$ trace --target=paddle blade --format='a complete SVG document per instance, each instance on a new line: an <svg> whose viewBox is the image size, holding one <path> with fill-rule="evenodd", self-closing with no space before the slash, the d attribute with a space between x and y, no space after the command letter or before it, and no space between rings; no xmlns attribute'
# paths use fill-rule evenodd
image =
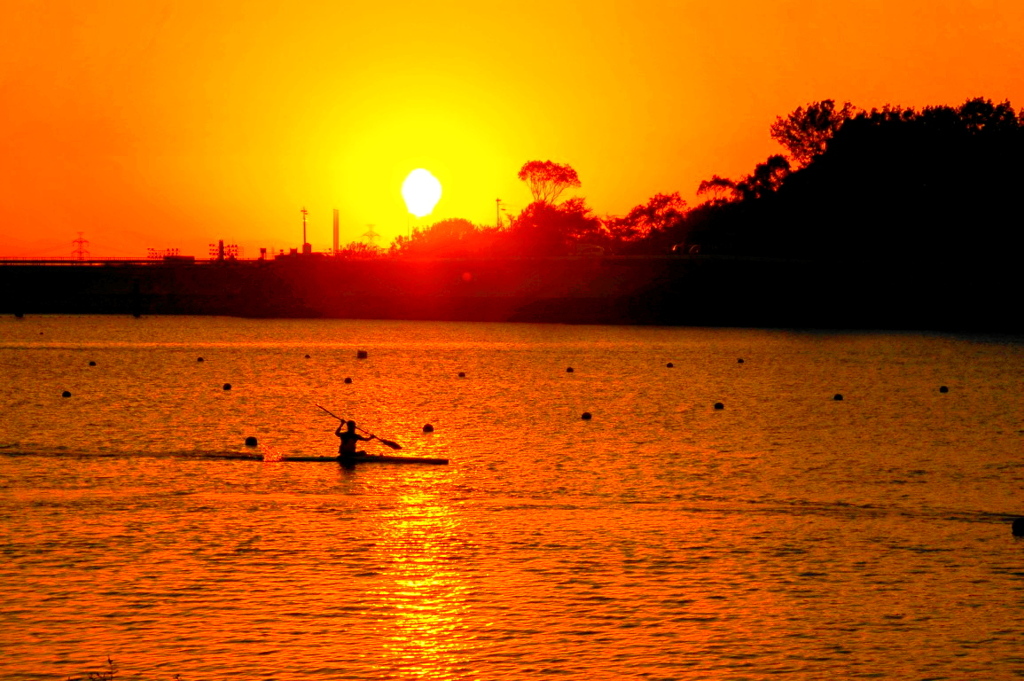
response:
<svg viewBox="0 0 1024 681"><path fill-rule="evenodd" d="M384 439L377 437L378 441L390 448L394 450L398 450L402 449L401 445L396 442L390 440Z"/></svg>

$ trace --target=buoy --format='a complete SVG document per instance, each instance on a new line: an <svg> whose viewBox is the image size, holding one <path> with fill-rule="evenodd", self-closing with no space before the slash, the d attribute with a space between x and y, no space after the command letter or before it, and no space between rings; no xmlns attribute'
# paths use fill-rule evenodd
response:
<svg viewBox="0 0 1024 681"><path fill-rule="evenodd" d="M96 362L94 361L90 361L89 364L89 366L96 366Z"/></svg>
<svg viewBox="0 0 1024 681"><path fill-rule="evenodd" d="M196 361L199 362L204 362L204 358L202 357L198 357Z"/></svg>
<svg viewBox="0 0 1024 681"><path fill-rule="evenodd" d="M833 397L834 401L841 401L844 399L842 394L841 394L836 393Z"/></svg>
<svg viewBox="0 0 1024 681"><path fill-rule="evenodd" d="M14 314L15 318L22 319L24 318L24 314L20 312L17 312Z"/></svg>
<svg viewBox="0 0 1024 681"><path fill-rule="evenodd" d="M65 391L62 393L62 397L67 398L71 397L72 395L69 391Z"/></svg>
<svg viewBox="0 0 1024 681"><path fill-rule="evenodd" d="M593 415L589 412L584 412L581 416L582 421L583 420L591 420Z"/></svg>
<svg viewBox="0 0 1024 681"><path fill-rule="evenodd" d="M465 372L459 372L458 375L459 378L465 378L466 376Z"/></svg>
<svg viewBox="0 0 1024 681"><path fill-rule="evenodd" d="M311 358L309 354L306 354L305 357L306 359L310 359Z"/></svg>
<svg viewBox="0 0 1024 681"><path fill-rule="evenodd" d="M430 433L434 432L434 427L430 424L429 423L423 426L423 432L426 433Z"/></svg>
<svg viewBox="0 0 1024 681"><path fill-rule="evenodd" d="M949 390L948 387L943 385L939 388L939 392L942 393L948 393Z"/></svg>
<svg viewBox="0 0 1024 681"><path fill-rule="evenodd" d="M573 367L567 367L566 370L567 373L571 373L575 371L574 370Z"/></svg>
<svg viewBox="0 0 1024 681"><path fill-rule="evenodd" d="M724 404L720 402L716 402L714 405L714 409L717 410L723 410L724 408Z"/></svg>
<svg viewBox="0 0 1024 681"><path fill-rule="evenodd" d="M141 316L141 314L136 312L137 313L133 313L133 317L138 320Z"/></svg>
<svg viewBox="0 0 1024 681"><path fill-rule="evenodd" d="M350 384L352 383L352 379L350 377L346 377L344 380L345 385L346 384Z"/></svg>
<svg viewBox="0 0 1024 681"><path fill-rule="evenodd" d="M223 390L227 391L232 389L232 387L230 383L226 383L224 384L223 385Z"/></svg>
<svg viewBox="0 0 1024 681"><path fill-rule="evenodd" d="M357 358L360 359L364 359L368 358L368 354L367 351L363 350L358 350L357 353Z"/></svg>
<svg viewBox="0 0 1024 681"><path fill-rule="evenodd" d="M1024 518L1015 518L1012 524L1012 532L1014 536L1024 536Z"/></svg>
<svg viewBox="0 0 1024 681"><path fill-rule="evenodd" d="M744 359L742 358L738 358L737 362L741 364L744 363Z"/></svg>
<svg viewBox="0 0 1024 681"><path fill-rule="evenodd" d="M245 439L245 445L249 447L255 447L258 443L257 438L253 436L250 436Z"/></svg>
<svg viewBox="0 0 1024 681"><path fill-rule="evenodd" d="M672 362L668 362L666 366L668 368L674 368L674 364Z"/></svg>

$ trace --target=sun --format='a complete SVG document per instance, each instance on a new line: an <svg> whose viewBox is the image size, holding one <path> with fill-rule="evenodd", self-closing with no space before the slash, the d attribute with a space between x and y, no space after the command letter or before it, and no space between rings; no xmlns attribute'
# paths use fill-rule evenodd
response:
<svg viewBox="0 0 1024 681"><path fill-rule="evenodd" d="M441 197L442 189L439 180L426 169L419 168L410 172L402 184L401 192L409 213L419 218L423 217L431 213Z"/></svg>

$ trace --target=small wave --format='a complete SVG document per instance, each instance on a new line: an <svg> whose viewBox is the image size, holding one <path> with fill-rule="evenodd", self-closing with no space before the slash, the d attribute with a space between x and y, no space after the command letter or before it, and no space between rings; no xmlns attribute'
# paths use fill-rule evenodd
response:
<svg viewBox="0 0 1024 681"><path fill-rule="evenodd" d="M16 444L8 446L0 446L0 456L9 457L35 457L57 459L107 459L120 458L131 459L144 458L155 459L242 460L262 460L260 453L234 451L230 450L200 450L155 452L139 451L92 451L70 450L40 450L22 449Z"/></svg>

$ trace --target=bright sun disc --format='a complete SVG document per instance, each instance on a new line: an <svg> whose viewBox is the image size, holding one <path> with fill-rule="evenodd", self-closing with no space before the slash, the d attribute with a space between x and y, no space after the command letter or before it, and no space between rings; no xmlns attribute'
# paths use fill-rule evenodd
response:
<svg viewBox="0 0 1024 681"><path fill-rule="evenodd" d="M409 213L419 218L431 213L441 197L441 185L438 179L427 170L420 168L412 171L403 182L401 192Z"/></svg>

